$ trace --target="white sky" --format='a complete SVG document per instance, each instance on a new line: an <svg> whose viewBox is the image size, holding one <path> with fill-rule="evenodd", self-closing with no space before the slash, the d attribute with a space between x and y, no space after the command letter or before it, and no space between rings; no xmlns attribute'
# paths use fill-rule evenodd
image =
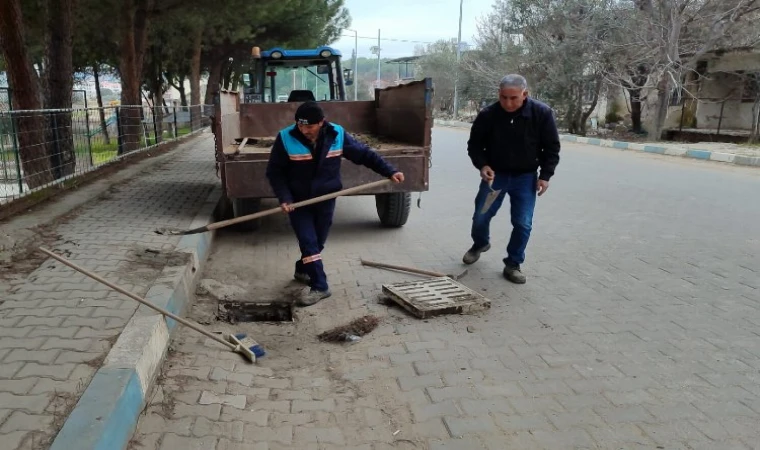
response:
<svg viewBox="0 0 760 450"><path fill-rule="evenodd" d="M371 46L377 45L378 28L381 35L381 57L394 58L413 55L415 43L408 42L384 41L383 38L402 40L433 42L439 39L456 39L458 30L459 10L459 0L346 0L346 4L352 19L350 29L358 31L358 57L375 57L370 51ZM492 9L493 0L464 0L462 19L462 41L472 43L477 32L476 22ZM331 45L341 50L345 59L351 57L354 46L354 31L344 31L343 37ZM362 39L368 37L373 39Z"/></svg>

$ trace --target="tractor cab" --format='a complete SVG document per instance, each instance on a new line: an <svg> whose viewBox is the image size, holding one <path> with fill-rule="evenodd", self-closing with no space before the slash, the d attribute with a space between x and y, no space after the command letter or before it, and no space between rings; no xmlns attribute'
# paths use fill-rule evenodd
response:
<svg viewBox="0 0 760 450"><path fill-rule="evenodd" d="M351 69L343 70L341 66L341 51L327 46L322 46L314 49L288 50L276 47L263 52L257 47L252 48L252 62L249 73L243 76L243 103L298 102L311 100L318 101L344 101L346 97L346 86L353 84L353 74Z"/></svg>

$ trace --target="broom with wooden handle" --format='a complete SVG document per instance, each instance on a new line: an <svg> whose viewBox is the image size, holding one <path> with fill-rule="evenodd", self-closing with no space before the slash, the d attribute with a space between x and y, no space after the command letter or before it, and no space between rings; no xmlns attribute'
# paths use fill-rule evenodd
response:
<svg viewBox="0 0 760 450"><path fill-rule="evenodd" d="M137 296L91 272L60 256L40 246L39 250L43 253L69 267L97 281L122 294L186 326L227 347L232 351L242 355L251 362L255 362L257 357L264 356L265 352L261 346L250 338L246 338L244 334L228 335L226 340L204 329L201 325L182 318Z"/></svg>
<svg viewBox="0 0 760 450"><path fill-rule="evenodd" d="M201 233L213 230L270 215L283 212L282 208L278 207L243 216L214 223L193 229L184 231L165 228L155 230L155 233L163 235L185 235ZM351 194L394 182L390 179L384 179L374 182L368 183L317 197L294 203L289 206L297 208L314 204L327 200Z"/></svg>

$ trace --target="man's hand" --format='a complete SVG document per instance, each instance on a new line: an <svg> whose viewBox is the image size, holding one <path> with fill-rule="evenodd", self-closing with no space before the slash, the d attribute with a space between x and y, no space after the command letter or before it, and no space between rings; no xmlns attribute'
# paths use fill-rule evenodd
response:
<svg viewBox="0 0 760 450"><path fill-rule="evenodd" d="M295 210L296 209L289 204L287 203L282 203L280 206L284 213L289 213Z"/></svg>
<svg viewBox="0 0 760 450"><path fill-rule="evenodd" d="M538 192L538 196L542 195L547 191L549 187L549 183L548 181L539 179L537 183L537 187L536 188Z"/></svg>
<svg viewBox="0 0 760 450"><path fill-rule="evenodd" d="M396 172L389 178L392 180L396 183L402 183L404 180L404 176L402 172Z"/></svg>
<svg viewBox="0 0 760 450"><path fill-rule="evenodd" d="M481 169L480 173L481 177L484 181L489 182L494 180L495 174L493 170L488 166L486 165Z"/></svg>

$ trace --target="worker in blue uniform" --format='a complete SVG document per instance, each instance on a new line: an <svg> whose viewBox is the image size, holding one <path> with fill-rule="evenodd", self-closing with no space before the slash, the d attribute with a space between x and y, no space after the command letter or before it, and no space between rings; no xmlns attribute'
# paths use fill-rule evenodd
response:
<svg viewBox="0 0 760 450"><path fill-rule="evenodd" d="M322 109L316 102L310 101L300 105L295 114L295 123L281 130L276 137L267 167L266 175L283 211L289 214L289 220L299 242L301 257L295 264L295 279L310 286L297 301L299 306L310 306L331 295L324 269L321 256L332 222L336 201L333 199L294 209L290 204L342 190L340 172L342 156L356 164L365 166L377 173L398 183L404 182L404 175L387 162L382 157L367 146L357 141L339 125L326 120Z"/></svg>

